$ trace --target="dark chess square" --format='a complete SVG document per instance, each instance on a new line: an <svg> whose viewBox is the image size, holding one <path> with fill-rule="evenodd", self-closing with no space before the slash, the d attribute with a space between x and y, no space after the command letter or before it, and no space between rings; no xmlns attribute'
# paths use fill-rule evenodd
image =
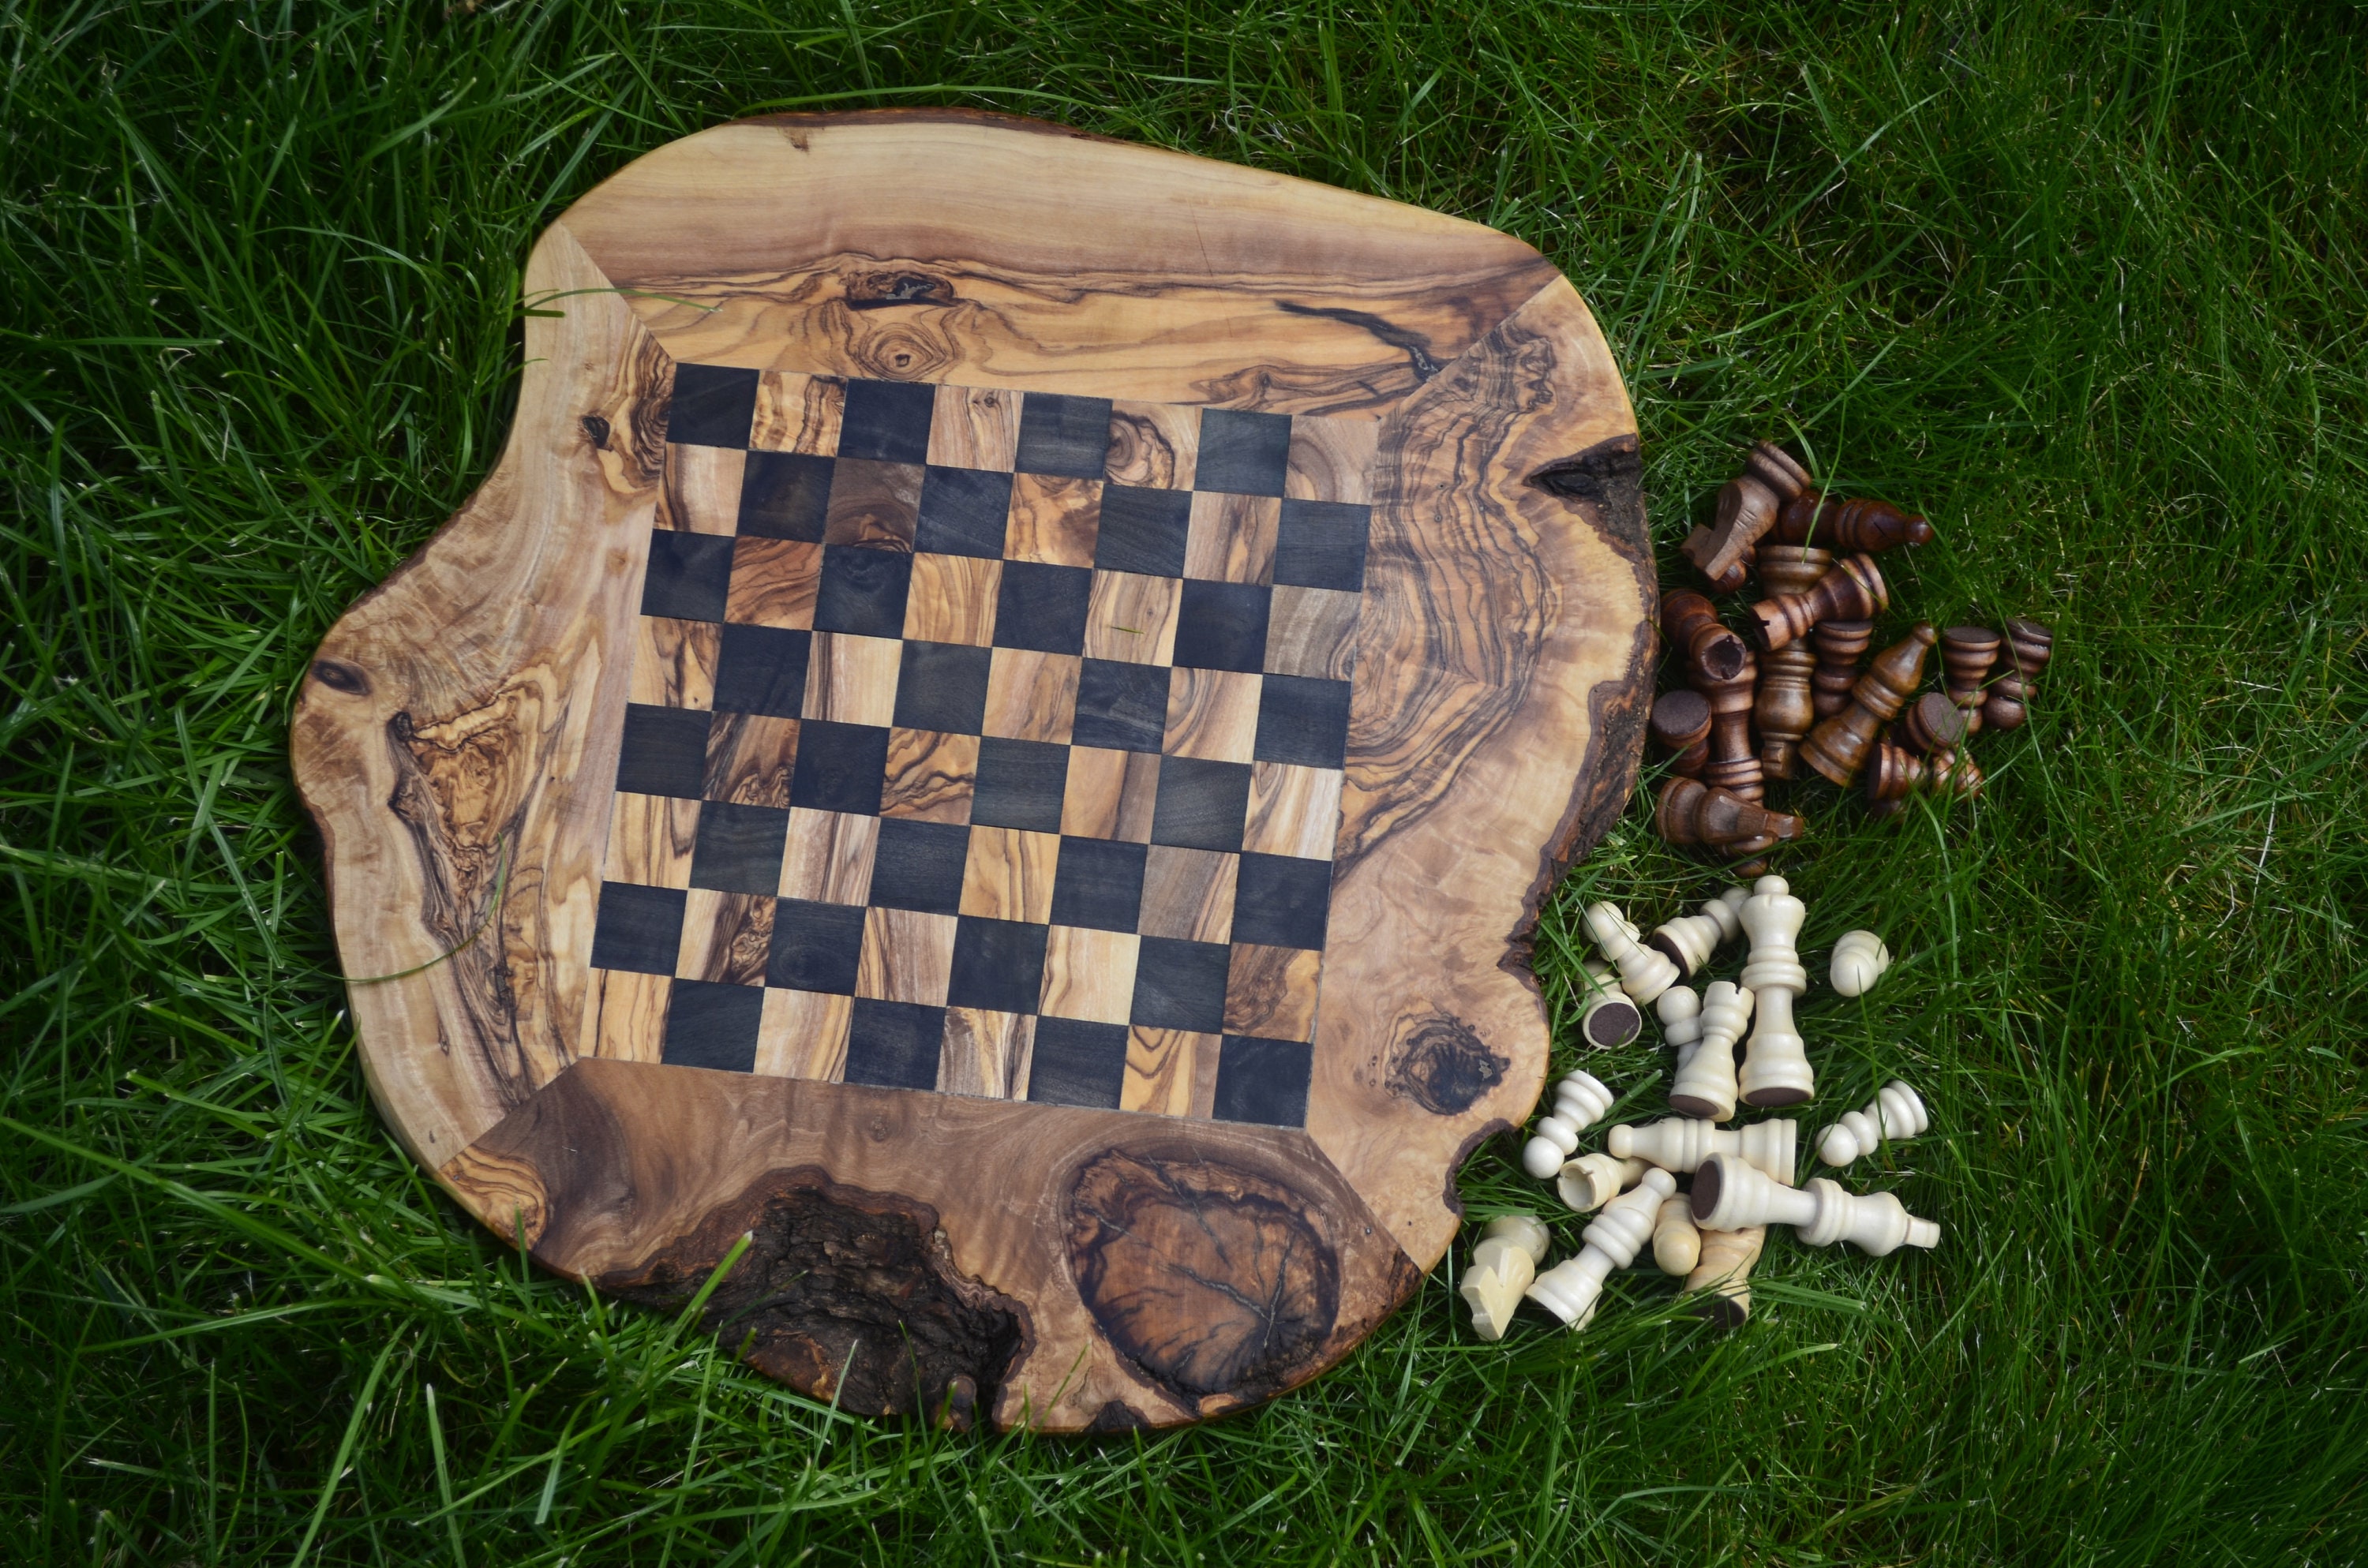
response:
<svg viewBox="0 0 2368 1568"><path fill-rule="evenodd" d="M963 881L970 829L962 825L889 817L880 822L869 903L873 906L949 915L958 913Z"/></svg>
<svg viewBox="0 0 2368 1568"><path fill-rule="evenodd" d="M668 975L675 971L688 894L679 890L604 881L600 892L591 963L596 968Z"/></svg>
<svg viewBox="0 0 2368 1568"><path fill-rule="evenodd" d="M928 384L849 379L847 383L837 456L917 465L926 462L935 390Z"/></svg>
<svg viewBox="0 0 2368 1568"><path fill-rule="evenodd" d="M1189 534L1191 492L1110 485L1103 488L1095 557L1095 567L1107 571L1121 571L1155 576L1180 577L1183 572Z"/></svg>
<svg viewBox="0 0 2368 1568"><path fill-rule="evenodd" d="M1370 526L1370 506L1286 498L1281 504L1273 572L1276 584L1357 592L1362 588Z"/></svg>
<svg viewBox="0 0 2368 1568"><path fill-rule="evenodd" d="M920 494L917 532L914 548L922 552L999 559L1003 554L1011 498L1011 474L959 468L931 467L928 468Z"/></svg>
<svg viewBox="0 0 2368 1568"><path fill-rule="evenodd" d="M745 466L737 529L744 536L819 542L823 540L834 468L833 459L800 453L751 451Z"/></svg>
<svg viewBox="0 0 2368 1568"><path fill-rule="evenodd" d="M711 717L706 711L630 703L625 711L617 787L622 792L696 799L700 795L704 780Z"/></svg>
<svg viewBox="0 0 2368 1568"><path fill-rule="evenodd" d="M960 918L954 946L948 1001L951 1006L1017 1014L1034 1013L1042 988L1048 933L1046 926L983 916L964 915Z"/></svg>
<svg viewBox="0 0 2368 1568"><path fill-rule="evenodd" d="M1223 1030L1231 949L1224 944L1146 937L1143 938L1131 1017L1135 1025L1211 1033Z"/></svg>
<svg viewBox="0 0 2368 1568"><path fill-rule="evenodd" d="M673 444L746 449L748 443L759 383L759 371L746 369L682 364L676 366L667 425L666 441Z"/></svg>
<svg viewBox="0 0 2368 1568"><path fill-rule="evenodd" d="M911 577L912 555L901 550L847 545L825 546L821 581L814 613L814 630L886 638L901 637Z"/></svg>
<svg viewBox="0 0 2368 1568"><path fill-rule="evenodd" d="M865 917L864 907L783 899L777 903L767 974L768 986L851 996L856 987Z"/></svg>
<svg viewBox="0 0 2368 1568"><path fill-rule="evenodd" d="M1268 946L1321 949L1325 944L1332 869L1329 861L1246 852L1238 868L1233 933L1234 941Z"/></svg>
<svg viewBox="0 0 2368 1568"><path fill-rule="evenodd" d="M996 646L1070 654L1082 653L1092 577L1090 569L1030 562L1006 561L1002 569L995 628Z"/></svg>
<svg viewBox="0 0 2368 1568"><path fill-rule="evenodd" d="M729 537L660 529L653 531L641 611L643 615L718 622L724 619L733 560L733 541Z"/></svg>
<svg viewBox="0 0 2368 1568"><path fill-rule="evenodd" d="M972 809L972 822L984 825L1023 829L1049 834L1059 833L1068 766L1068 747L1049 743L987 737L981 739Z"/></svg>
<svg viewBox="0 0 2368 1568"><path fill-rule="evenodd" d="M1124 1081L1128 1031L1125 1026L1044 1017L1036 1022L1028 1098L1035 1102L1115 1109L1120 1104Z"/></svg>
<svg viewBox="0 0 2368 1568"><path fill-rule="evenodd" d="M773 896L779 886L789 818L787 809L711 801L701 806L690 878L692 887L725 892Z"/></svg>
<svg viewBox="0 0 2368 1568"><path fill-rule="evenodd" d="M1263 669L1272 591L1264 585L1186 579L1181 586L1174 663L1180 667L1257 673Z"/></svg>
<svg viewBox="0 0 2368 1568"><path fill-rule="evenodd" d="M1242 848L1251 778L1250 765L1173 756L1163 756L1151 835L1152 843L1190 848L1233 852Z"/></svg>
<svg viewBox="0 0 2368 1568"><path fill-rule="evenodd" d="M671 992L661 1060L666 1064L748 1073L755 1067L765 992L763 988L677 979Z"/></svg>
<svg viewBox="0 0 2368 1568"><path fill-rule="evenodd" d="M887 728L807 720L802 726L797 760L791 786L791 805L818 811L870 815L879 812L891 733Z"/></svg>
<svg viewBox="0 0 2368 1568"><path fill-rule="evenodd" d="M1269 674L1262 682L1254 754L1257 760L1337 770L1344 767L1349 725L1350 685L1346 681Z"/></svg>
<svg viewBox="0 0 2368 1568"><path fill-rule="evenodd" d="M963 734L982 733L992 660L991 648L907 640L904 645L894 708L894 723L901 727Z"/></svg>
<svg viewBox="0 0 2368 1568"><path fill-rule="evenodd" d="M1202 410L1194 487L1199 491L1282 496L1288 470L1292 422L1288 416L1254 412L1210 408Z"/></svg>
<svg viewBox="0 0 2368 1568"><path fill-rule="evenodd" d="M1111 400L1031 392L1024 395L1016 466L1019 472L1099 480L1104 473L1110 439Z"/></svg>
<svg viewBox="0 0 2368 1568"><path fill-rule="evenodd" d="M1312 1070L1312 1045L1229 1035L1224 1040L1216 1079L1213 1114L1217 1119L1293 1127L1304 1125Z"/></svg>
<svg viewBox="0 0 2368 1568"><path fill-rule="evenodd" d="M812 633L768 627L727 623L722 628L714 687L715 710L792 719L800 716L811 653Z"/></svg>
<svg viewBox="0 0 2368 1568"><path fill-rule="evenodd" d="M854 1003L847 1051L846 1082L910 1089L935 1089L944 1026L944 1007L857 997Z"/></svg>
<svg viewBox="0 0 2368 1568"><path fill-rule="evenodd" d="M1051 907L1053 924L1127 932L1135 931L1142 902L1147 846L1121 841L1071 837L1062 839Z"/></svg>

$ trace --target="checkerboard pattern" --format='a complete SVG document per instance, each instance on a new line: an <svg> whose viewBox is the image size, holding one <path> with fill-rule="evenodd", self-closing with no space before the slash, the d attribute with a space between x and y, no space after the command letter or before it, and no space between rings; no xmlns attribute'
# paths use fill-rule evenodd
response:
<svg viewBox="0 0 2368 1568"><path fill-rule="evenodd" d="M1304 1122L1367 545L1374 426L1369 422L686 365L676 369L665 485L649 555L592 961L614 1004L600 1026L659 1031L666 1062L907 1088L1293 1126Z"/></svg>

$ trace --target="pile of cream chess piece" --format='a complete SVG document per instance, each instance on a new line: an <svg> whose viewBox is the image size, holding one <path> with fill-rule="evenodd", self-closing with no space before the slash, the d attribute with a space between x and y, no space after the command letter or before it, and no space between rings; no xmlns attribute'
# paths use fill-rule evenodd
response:
<svg viewBox="0 0 2368 1568"><path fill-rule="evenodd" d="M1594 1214L1577 1254L1545 1269L1552 1233L1536 1214L1504 1215L1486 1225L1459 1287L1483 1339L1500 1340L1523 1299L1537 1304L1575 1330L1590 1322L1609 1273L1630 1266L1648 1245L1656 1267L1702 1294L1704 1312L1734 1324L1749 1314L1749 1278L1770 1224L1787 1224L1809 1246L1848 1242L1873 1256L1939 1244L1940 1226L1912 1215L1891 1192L1854 1195L1827 1176L1795 1187L1797 1122L1779 1118L1727 1128L1739 1110L1796 1107L1815 1097L1815 1076L1793 1020L1793 1002L1809 985L1796 946L1806 911L1782 877L1761 876L1749 893L1736 886L1645 937L1610 902L1589 905L1583 918L1604 960L1585 966L1593 991L1581 1030L1595 1046L1623 1045L1642 1032L1642 1007L1652 1006L1678 1055L1666 1120L1609 1128L1603 1151L1579 1153L1580 1136L1608 1113L1615 1095L1584 1070L1564 1076L1522 1153L1528 1174L1550 1181L1570 1210ZM1930 1125L1923 1101L1907 1085L1894 1080L1865 1108L1844 1115L1817 1140L1818 1158L1838 1169L1893 1141L1917 1137ZM1862 995L1890 966L1891 953L1873 932L1850 931L1835 945L1828 976L1836 993ZM1685 983L1705 974L1718 948L1741 934L1749 936L1748 958L1736 981L1711 981L1700 994Z"/></svg>

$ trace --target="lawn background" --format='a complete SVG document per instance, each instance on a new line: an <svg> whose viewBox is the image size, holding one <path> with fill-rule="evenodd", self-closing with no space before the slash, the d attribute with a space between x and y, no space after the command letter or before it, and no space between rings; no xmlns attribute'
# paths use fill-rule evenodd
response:
<svg viewBox="0 0 2368 1568"><path fill-rule="evenodd" d="M46 1562L946 1562L2359 1561L2368 1551L2362 984L2363 784L2368 17L2340 6L1895 6L1209 4L347 6L17 0L2 8L0 680L0 1559ZM1682 1314L1657 1274L1622 1275L1594 1328L1474 1342L1442 1270L1348 1364L1257 1415L1168 1437L958 1437L842 1418L740 1370L692 1334L537 1275L461 1216L397 1151L366 1102L321 899L321 860L283 760L290 695L324 629L460 505L503 440L519 363L518 271L533 235L597 179L674 136L769 108L940 103L1002 108L1415 201L1507 228L1554 257L1592 303L1631 382L1663 560L1755 435L1797 439L1821 475L1928 511L1941 539L1887 564L1898 608L1940 622L2033 614L2059 633L2032 724L1976 746L1992 788L1975 809L1881 827L1810 791L1816 847L1796 858L1813 967L1840 930L1873 924L1903 960L1864 1001L1805 1006L1829 1118L1897 1070L1934 1105L1933 1136L1855 1172L1946 1227L1939 1253L1878 1261L1771 1238L1751 1325L1728 1337ZM1549 907L1540 972L1571 1066L1573 911L1605 893L1652 921L1713 884L1651 838L1640 803ZM1541 1203L1501 1140L1463 1172L1475 1215ZM1661 1059L1645 1045L1587 1062L1649 1114Z"/></svg>

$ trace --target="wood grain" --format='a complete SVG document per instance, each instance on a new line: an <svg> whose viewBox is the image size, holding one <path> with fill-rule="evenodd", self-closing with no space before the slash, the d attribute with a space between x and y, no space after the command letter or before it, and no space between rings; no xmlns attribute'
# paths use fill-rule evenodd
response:
<svg viewBox="0 0 2368 1568"><path fill-rule="evenodd" d="M678 1310L744 1233L753 1244L705 1310L758 1369L848 1409L1075 1432L1196 1421L1267 1399L1338 1362L1413 1290L1457 1224L1454 1164L1480 1137L1525 1117L1544 1077L1546 1019L1522 963L1539 901L1628 799L1641 748L1656 615L1633 419L1611 357L1578 296L1528 246L1469 223L1302 182L989 116L938 110L780 118L716 128L637 160L568 210L533 248L517 419L496 470L435 540L336 624L299 694L290 754L324 843L340 953L351 983L365 1075L397 1136L474 1215L551 1268L660 1310ZM1198 417L1207 408L1334 417L1293 420L1281 496L1193 495L1183 575L1265 604L1263 659L1168 677L1177 765L1248 776L1243 851L1153 844L1164 767L1156 754L1069 745L1058 827L1143 868L1135 930L1055 924L1062 835L969 823L977 738L897 724L903 643L815 627L832 549L915 550L930 464L1015 473L1007 554L1038 571L1095 567L1109 486L1187 491L1229 460ZM832 463L820 540L734 537L725 617L805 650L803 718L735 712L734 644L692 605L641 615L654 529L721 538L775 503L734 448L667 441L671 386L678 363L757 370L747 446ZM867 1009L946 1006L966 919L1047 926L1038 1017L953 1005L931 1089L861 1085ZM704 889L698 801L615 790L629 703L704 715L703 782L715 799L788 824L778 892ZM1065 744L1082 658L1009 646L973 655L996 743ZM1172 577L1094 571L1083 660L1168 665L1190 599ZM924 551L913 559L905 639L993 648L1005 563ZM1133 1024L1137 961L1158 943L1203 943L1228 973L1223 1028ZM1018 472L1030 393L1112 398L1101 479ZM867 906L888 835L966 833L961 913ZM674 975L589 965L603 882L682 908ZM1350 681L1346 767L1272 760L1267 698L1312 680ZM882 799L796 804L808 726L824 720L889 737ZM753 1074L656 1061L677 1000L749 995ZM780 922L824 915L861 932L848 995L766 984ZM1322 950L1235 925L1251 877L1331 862ZM1303 1130L1223 1119L1248 1049L1314 1053ZM933 383L928 441L883 458L839 453L864 408L851 377ZM1292 506L1372 506L1362 573L1292 582ZM1123 1047L1110 1109L1030 1099L1090 1029Z"/></svg>

